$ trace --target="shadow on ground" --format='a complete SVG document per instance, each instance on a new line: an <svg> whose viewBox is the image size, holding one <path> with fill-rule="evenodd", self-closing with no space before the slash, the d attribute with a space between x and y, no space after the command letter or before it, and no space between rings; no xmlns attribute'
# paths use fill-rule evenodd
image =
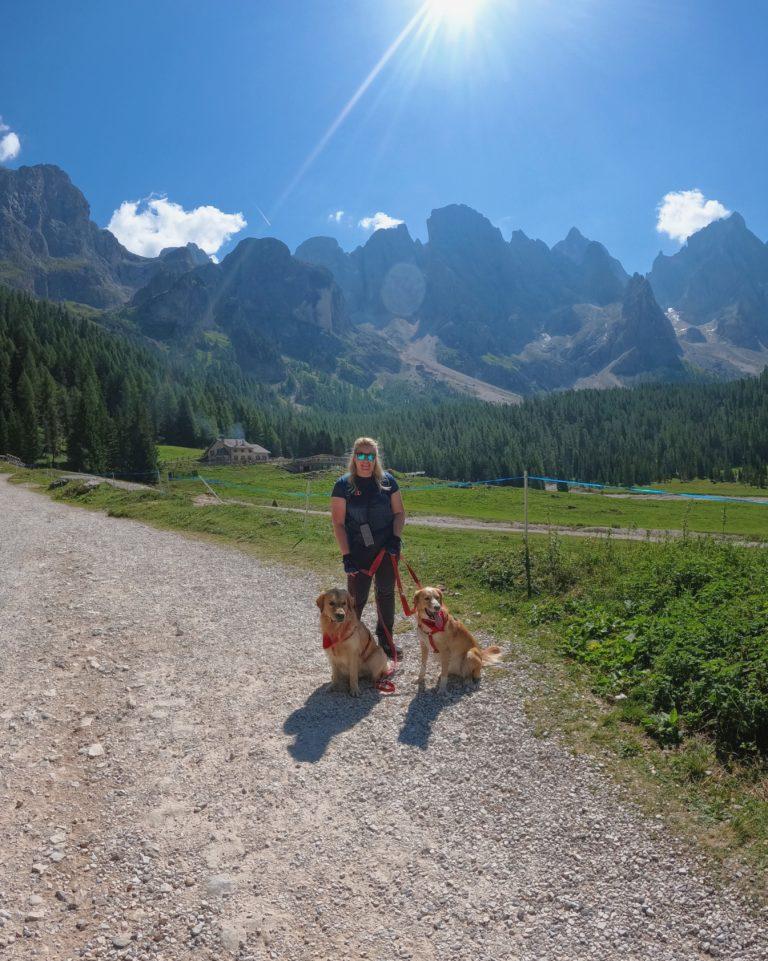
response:
<svg viewBox="0 0 768 961"><path fill-rule="evenodd" d="M400 743L426 750L428 746L434 723L441 711L455 703L461 698L471 696L476 690L476 686L466 687L460 683L450 682L447 695L441 695L434 689L419 690L410 702L406 716L398 737Z"/></svg>
<svg viewBox="0 0 768 961"><path fill-rule="evenodd" d="M329 684L323 684L311 694L304 705L293 712L286 720L283 726L284 733L295 737L294 743L288 746L288 751L296 761L314 763L320 760L325 753L331 740L340 733L350 729L370 713L379 700L378 691L361 683L361 696L357 698L350 697L345 690L334 692L329 690Z"/></svg>

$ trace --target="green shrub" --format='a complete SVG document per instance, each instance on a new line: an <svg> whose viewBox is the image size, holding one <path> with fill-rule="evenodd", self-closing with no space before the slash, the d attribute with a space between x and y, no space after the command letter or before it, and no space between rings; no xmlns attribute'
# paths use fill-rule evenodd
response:
<svg viewBox="0 0 768 961"><path fill-rule="evenodd" d="M590 666L595 691L604 696L623 693L629 697L621 711L665 746L678 744L688 734L698 731L712 738L720 754L765 758L768 754L768 560L764 552L705 540L689 540L639 546L626 570L606 569L602 577L594 575L588 562L578 571L562 562L556 549L549 574L537 576L537 585L546 585L553 596L537 601L529 612L533 623L555 620L555 610L562 616L561 653ZM569 575L576 589L566 596Z"/></svg>

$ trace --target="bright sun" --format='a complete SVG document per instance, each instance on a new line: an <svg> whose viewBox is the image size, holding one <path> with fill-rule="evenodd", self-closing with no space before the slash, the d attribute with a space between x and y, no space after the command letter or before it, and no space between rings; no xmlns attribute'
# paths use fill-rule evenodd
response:
<svg viewBox="0 0 768 961"><path fill-rule="evenodd" d="M428 16L434 23L443 23L454 29L459 29L471 26L478 12L485 0L428 0L427 4Z"/></svg>

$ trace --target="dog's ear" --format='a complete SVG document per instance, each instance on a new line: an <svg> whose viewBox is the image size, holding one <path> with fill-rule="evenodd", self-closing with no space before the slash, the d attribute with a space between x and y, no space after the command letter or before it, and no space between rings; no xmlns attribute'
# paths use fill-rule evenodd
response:
<svg viewBox="0 0 768 961"><path fill-rule="evenodd" d="M438 593L440 602L442 603L445 589L444 585L437 585L435 589L436 589L437 593Z"/></svg>
<svg viewBox="0 0 768 961"><path fill-rule="evenodd" d="M315 604L322 610L327 592L322 592L316 599Z"/></svg>
<svg viewBox="0 0 768 961"><path fill-rule="evenodd" d="M415 608L418 604L420 600L424 593L424 587L415 592L413 599L412 606Z"/></svg>

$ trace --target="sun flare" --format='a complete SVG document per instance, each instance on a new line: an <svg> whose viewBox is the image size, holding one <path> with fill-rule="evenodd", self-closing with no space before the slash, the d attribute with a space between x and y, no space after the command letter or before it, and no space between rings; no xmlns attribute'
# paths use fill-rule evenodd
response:
<svg viewBox="0 0 768 961"><path fill-rule="evenodd" d="M434 24L444 24L453 30L458 30L470 27L474 21L485 0L427 0L427 16Z"/></svg>

